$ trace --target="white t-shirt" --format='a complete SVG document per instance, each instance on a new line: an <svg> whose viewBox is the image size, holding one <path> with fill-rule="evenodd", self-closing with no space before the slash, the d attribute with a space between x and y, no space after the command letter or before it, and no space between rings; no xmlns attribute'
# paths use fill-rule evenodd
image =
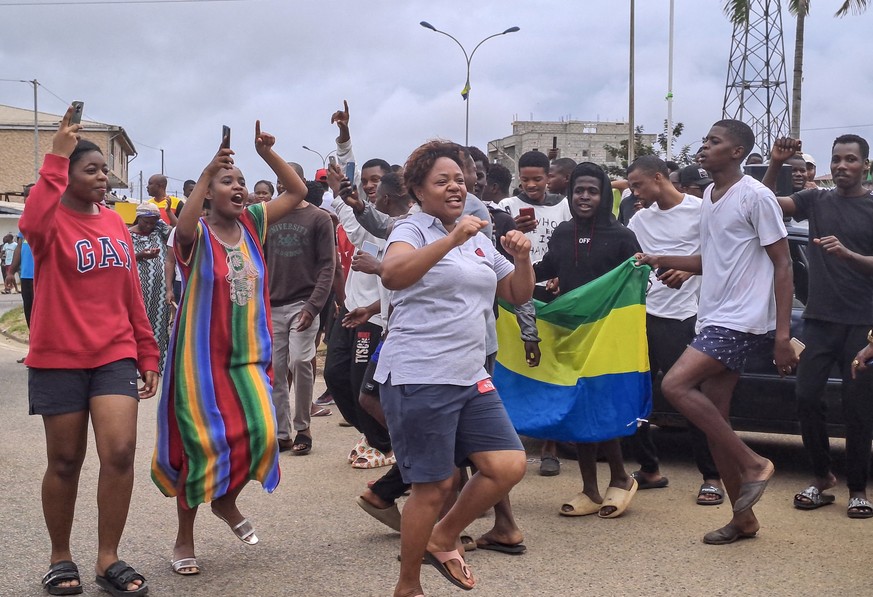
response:
<svg viewBox="0 0 873 597"><path fill-rule="evenodd" d="M354 270L349 270L345 286L346 299L345 306L350 311L360 307L366 307L380 299L380 291L381 281L379 276ZM362 227L358 222L351 207L345 204L341 198L336 197L332 204L349 240L359 250L365 240L374 243L382 253L385 246L385 239L375 237ZM380 310L367 321L383 328L386 326Z"/></svg>
<svg viewBox="0 0 873 597"><path fill-rule="evenodd" d="M3 257L3 264L7 266L12 264L14 252L17 246L17 242L14 241L9 243L5 243L2 245Z"/></svg>
<svg viewBox="0 0 873 597"><path fill-rule="evenodd" d="M568 201L564 199L554 205L536 205L528 203L516 197L510 197L503 200L498 204L500 208L506 211L514 218L518 216L521 208L533 208L538 223L536 229L525 234L531 241L532 245L530 257L533 264L542 260L548 249L548 242L557 226L561 223L572 218Z"/></svg>
<svg viewBox="0 0 873 597"><path fill-rule="evenodd" d="M173 251L175 231L176 229L174 226L170 231L166 243L171 252ZM178 264L177 260L174 265L175 269L175 281L182 282L182 278L181 271ZM176 296L177 300L180 298Z"/></svg>
<svg viewBox="0 0 873 597"><path fill-rule="evenodd" d="M656 202L648 208L638 211L629 221L628 228L634 232L643 252L650 254L671 255L700 255L700 221L702 200L686 193L682 202L668 210L662 210ZM693 276L684 282L681 288L677 289L670 288L657 279L654 270L650 278L651 284L646 297L646 313L659 317L678 320L684 320L697 314L701 276Z"/></svg>
<svg viewBox="0 0 873 597"><path fill-rule="evenodd" d="M775 329L776 317L774 286L774 268L765 248L787 236L781 209L772 191L753 178L746 175L729 189L719 201L712 203L711 196L714 185L709 185L704 193L700 224L702 265L702 277L697 324L697 332L707 326L719 326L746 333L763 334Z"/></svg>

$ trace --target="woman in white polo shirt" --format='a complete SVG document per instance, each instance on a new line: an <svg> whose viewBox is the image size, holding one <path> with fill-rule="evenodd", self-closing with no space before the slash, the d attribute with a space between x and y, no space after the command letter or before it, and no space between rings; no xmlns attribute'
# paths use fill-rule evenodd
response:
<svg viewBox="0 0 873 597"><path fill-rule="evenodd" d="M404 178L411 195L421 204L421 212L395 223L382 266L382 283L393 292L388 335L381 352L375 379L381 383L381 399L403 480L413 486L404 508L401 529L401 571L394 595L420 595L419 575L423 556L452 583L466 590L476 583L457 548L461 531L505 495L524 475L526 464L524 450L484 367L487 312L493 307L494 294L515 305L529 301L534 285L529 240L519 231L511 231L500 241L515 261L514 266L498 253L488 237L478 232L488 223L474 216L462 216L467 191L456 144L432 140L414 151L405 165ZM441 508L450 494L455 466L474 464L477 471L447 514L434 526Z"/></svg>

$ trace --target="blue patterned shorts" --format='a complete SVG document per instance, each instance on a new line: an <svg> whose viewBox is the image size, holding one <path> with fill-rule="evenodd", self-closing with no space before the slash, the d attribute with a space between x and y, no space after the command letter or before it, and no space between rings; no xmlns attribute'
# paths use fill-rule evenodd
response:
<svg viewBox="0 0 873 597"><path fill-rule="evenodd" d="M773 334L755 334L742 332L719 326L708 326L701 329L689 346L716 360L732 371L742 371L748 357L758 352L768 349L772 350Z"/></svg>

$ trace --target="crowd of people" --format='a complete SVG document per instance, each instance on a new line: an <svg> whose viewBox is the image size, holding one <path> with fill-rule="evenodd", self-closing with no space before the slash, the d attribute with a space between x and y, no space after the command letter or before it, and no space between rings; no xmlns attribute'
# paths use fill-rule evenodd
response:
<svg viewBox="0 0 873 597"><path fill-rule="evenodd" d="M833 364L842 370L849 518L873 518L866 492L873 422L873 197L865 184L870 146L856 134L837 137L831 154L832 189L812 185L816 164L795 138L776 141L761 182L743 173L743 165L755 163L753 132L742 122L724 119L712 125L693 163L682 168L650 154L629 164L626 181L611 181L601 166L532 150L518 159L516 193L510 194L514 174L473 147L433 139L413 150L402 167L373 156L358 165L352 143L348 104L330 116L338 130L336 159L306 182L302 168L275 153L276 139L255 124L254 146L278 179L247 186L227 137L197 180L185 181L183 201L167 194L167 178L156 174L130 228L103 204L109 171L99 147L81 139L68 109L28 199L4 277L8 289L19 278L33 305L28 366L30 413L43 416L48 460L42 497L52 556L42 585L52 596L83 592L69 540L90 419L99 454L97 585L113 595L145 595L149 588L145 577L117 556L131 498L138 401L160 395L151 477L161 492L176 499L177 525L172 570L184 576L201 574L195 551L194 522L203 503L245 544L258 543L254 525L238 508L238 498L250 480L272 492L279 484L280 451L304 457L314 448L311 417L330 413L329 402L361 436L347 455L352 468L391 468L356 499L363 511L400 533L400 572L394 596L418 597L423 562L464 590L477 584L463 554L478 547L517 556L525 552L524 534L514 518L509 493L527 471L524 448L491 378L498 349L495 300L513 306L521 332L511 349L523 352L530 368L542 364L536 308L595 280L630 259L652 271L645 303L650 370L667 399L688 419L693 455L703 480L695 500L704 506L731 501L731 517L723 527L705 534L703 542L718 545L755 537L761 525L754 511L776 469L771 461L751 449L730 427L732 391L750 354L769 352L779 375L797 374L798 411L813 482L794 496L794 507L809 511L835 501L823 391ZM649 424L643 420L629 443L640 469L627 472L621 438L575 445L582 489L559 508L559 515L616 518L626 512L638 490L667 487ZM792 342L789 326L794 286L785 221L809 222L809 287L801 353ZM555 441L542 437L541 476L561 474ZM316 348L326 342L325 394L315 400ZM495 527L478 538L465 536L465 528L492 507ZM783 164L792 169L792 192L783 198L774 194ZM605 492L598 485L597 456L605 458L610 472ZM396 501L408 492L402 513Z"/></svg>

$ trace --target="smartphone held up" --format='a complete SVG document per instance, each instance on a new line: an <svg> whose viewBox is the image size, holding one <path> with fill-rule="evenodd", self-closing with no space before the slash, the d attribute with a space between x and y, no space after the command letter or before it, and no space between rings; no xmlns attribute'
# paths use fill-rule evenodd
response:
<svg viewBox="0 0 873 597"><path fill-rule="evenodd" d="M70 119L70 124L80 124L82 119L84 107L84 101L72 101L73 113Z"/></svg>

